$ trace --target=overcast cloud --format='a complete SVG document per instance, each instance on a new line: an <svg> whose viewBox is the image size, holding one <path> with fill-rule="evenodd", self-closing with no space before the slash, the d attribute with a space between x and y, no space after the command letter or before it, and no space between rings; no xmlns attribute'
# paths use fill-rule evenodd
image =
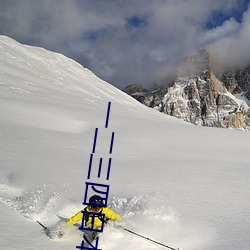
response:
<svg viewBox="0 0 250 250"><path fill-rule="evenodd" d="M201 48L210 46L221 62L226 63L250 63L250 10L246 8L250 0L143 0L38 0L0 0L0 34L4 34L24 43L41 46L54 51L60 52L76 60L91 70L100 77L120 88L122 88L131 83L143 83L146 87L165 78L168 72L184 58ZM242 11L244 14L241 19Z"/></svg>

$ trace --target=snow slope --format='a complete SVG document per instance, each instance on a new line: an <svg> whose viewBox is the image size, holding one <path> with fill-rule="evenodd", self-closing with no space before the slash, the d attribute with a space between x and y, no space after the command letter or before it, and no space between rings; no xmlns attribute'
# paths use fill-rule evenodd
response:
<svg viewBox="0 0 250 250"><path fill-rule="evenodd" d="M91 72L75 62L61 55L39 48L22 45L7 37L0 36L0 175L1 249L74 249L82 240L79 229L72 227L63 240L51 240L42 231L41 227L36 223L37 218L48 226L52 226L58 221L57 214L68 217L82 209L90 156L92 152L95 129L99 130L90 181L110 185L109 206L123 217L122 226L173 247L180 247L186 250L209 250L216 249L225 250L250 250L250 185L249 148L250 136L248 132L199 127L188 124L174 118L166 116L144 106L114 87L98 78ZM99 241L99 248L110 250L142 249L147 250L163 248L112 226L107 226ZM111 132L115 132L110 179L97 178L99 158L103 157L103 173L107 172ZM112 102L108 129L105 125L108 102Z"/></svg>

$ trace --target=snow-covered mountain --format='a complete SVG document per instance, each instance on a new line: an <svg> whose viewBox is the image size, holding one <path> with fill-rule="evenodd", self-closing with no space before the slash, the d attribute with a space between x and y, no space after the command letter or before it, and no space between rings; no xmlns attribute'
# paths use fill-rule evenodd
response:
<svg viewBox="0 0 250 250"><path fill-rule="evenodd" d="M95 129L99 129L91 173L91 181L110 185L108 205L123 217L122 226L172 247L180 247L186 250L210 250L214 249L227 250L235 249L248 250L250 245L249 232L250 204L249 133L241 131L217 129L195 126L142 105L131 97L98 78L91 72L70 59L58 54L39 48L22 45L8 37L0 36L0 43L0 196L1 228L0 248L5 250L14 249L75 249L76 245L80 245L82 238L77 228L71 228L62 240L51 240L43 232L41 227L36 223L37 218L51 228L58 220L57 214L68 217L82 209L89 166L90 154L92 153ZM108 225L100 236L99 249L142 249L147 250L163 248L144 239ZM100 157L103 157L102 175L107 171L111 132L115 132L112 156L112 164L109 180L97 176ZM108 102L111 102L110 114L108 128L105 128Z"/></svg>
<svg viewBox="0 0 250 250"><path fill-rule="evenodd" d="M148 91L137 86L131 85L124 89L125 92L133 96L133 97L147 106L155 108L161 112L181 119L194 124L212 127L217 127L243 129L249 129L250 125L250 109L247 103L250 103L248 99L250 86L249 77L249 69L222 72L218 72L213 67L208 50L204 49L188 58L177 70L177 77L171 86L158 86L154 87Z"/></svg>

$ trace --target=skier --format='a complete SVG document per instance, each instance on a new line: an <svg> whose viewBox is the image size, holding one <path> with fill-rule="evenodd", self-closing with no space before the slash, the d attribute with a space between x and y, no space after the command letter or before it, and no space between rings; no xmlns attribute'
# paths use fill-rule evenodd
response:
<svg viewBox="0 0 250 250"><path fill-rule="evenodd" d="M88 228L93 229L101 229L103 222L105 226L109 220L114 221L121 222L121 217L108 207L99 207L100 205L102 206L104 205L102 197L98 196L99 195L95 195L91 197L90 196L89 202L91 205L86 206L83 210L80 211L69 219L67 222L67 224L73 225L82 220L83 215L82 211L91 212L89 214L85 214L85 219L84 217L85 224ZM94 215L94 222L92 226L92 224L93 216ZM104 214L105 215L104 219L101 214ZM96 216L95 214L99 214L100 214L100 216ZM93 233L93 237L95 235L96 237L96 233ZM98 206L93 206L92 204L94 204ZM92 215L91 213L95 213L93 214Z"/></svg>

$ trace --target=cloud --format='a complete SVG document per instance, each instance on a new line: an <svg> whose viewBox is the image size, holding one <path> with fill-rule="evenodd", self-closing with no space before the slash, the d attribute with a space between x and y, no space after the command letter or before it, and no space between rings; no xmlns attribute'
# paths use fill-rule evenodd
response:
<svg viewBox="0 0 250 250"><path fill-rule="evenodd" d="M37 1L29 0L15 1L3 0L0 3L0 33L10 36L21 42L37 45L52 50L60 52L78 61L102 78L121 88L131 83L142 83L148 87L155 82L164 80L169 71L184 58L199 49L212 44L213 50L219 52L224 47L235 47L237 43L244 44L243 48L248 48L243 39L249 39L248 13L246 12L241 23L232 15L241 7L238 0L199 0L153 0L126 0L70 0L51 0ZM225 20L218 25L216 21L213 29L207 29L207 24L212 22L215 14L224 16ZM232 36L237 33L237 37Z"/></svg>
<svg viewBox="0 0 250 250"><path fill-rule="evenodd" d="M217 63L224 65L226 67L244 67L250 64L250 57L249 53L250 49L250 9L243 14L242 22L237 24L239 26L235 29L234 29L229 33L220 39L215 40L214 42L210 44L210 50L213 54ZM227 29L226 24L219 28L221 29Z"/></svg>
<svg viewBox="0 0 250 250"><path fill-rule="evenodd" d="M210 44L217 41L236 33L239 30L240 26L240 25L233 17L228 20L225 20L223 24L222 25L212 29L204 31L204 32L200 39L200 43L203 44Z"/></svg>

